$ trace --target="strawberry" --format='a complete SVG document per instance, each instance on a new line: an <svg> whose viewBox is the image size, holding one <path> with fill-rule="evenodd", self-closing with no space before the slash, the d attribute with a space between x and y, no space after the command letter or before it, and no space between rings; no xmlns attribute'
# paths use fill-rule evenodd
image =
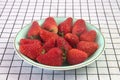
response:
<svg viewBox="0 0 120 80"><path fill-rule="evenodd" d="M78 64L86 60L88 57L87 53L86 53L83 51L76 49L72 49L68 51L67 56L67 60L69 64L73 65Z"/></svg>
<svg viewBox="0 0 120 80"><path fill-rule="evenodd" d="M48 17L44 22L42 26L43 28L51 32L56 33L58 32L58 29L57 24L54 19L53 17Z"/></svg>
<svg viewBox="0 0 120 80"><path fill-rule="evenodd" d="M56 33L50 32L46 30L42 29L40 31L40 35L41 39L45 42L49 40L49 39L53 37L53 38L57 38L58 36Z"/></svg>
<svg viewBox="0 0 120 80"><path fill-rule="evenodd" d="M91 30L87 32L84 32L84 33L80 35L80 39L81 41L85 41L94 42L96 38L96 31L92 30Z"/></svg>
<svg viewBox="0 0 120 80"><path fill-rule="evenodd" d="M34 21L31 26L27 34L27 37L32 39L38 37L39 36L39 32L41 29L41 28L37 21Z"/></svg>
<svg viewBox="0 0 120 80"><path fill-rule="evenodd" d="M61 66L63 61L62 60L62 53L61 49L57 48L54 48L50 49L47 53L39 55L37 58L37 60L39 63L51 66Z"/></svg>
<svg viewBox="0 0 120 80"><path fill-rule="evenodd" d="M74 47L78 44L76 43L79 43L79 39L77 35L71 33L67 33L64 37L69 43L72 47Z"/></svg>
<svg viewBox="0 0 120 80"><path fill-rule="evenodd" d="M70 50L72 48L68 42L63 38L62 37L58 37L56 40L56 43L57 47L58 47L65 50L66 51Z"/></svg>
<svg viewBox="0 0 120 80"><path fill-rule="evenodd" d="M55 47L56 38L55 40L55 38L52 38L50 39L46 42L45 43L43 46L43 48L45 51L49 51L51 48Z"/></svg>
<svg viewBox="0 0 120 80"><path fill-rule="evenodd" d="M90 42L84 41L80 41L77 46L77 49L84 51L89 55L87 56L91 56L98 48L98 44L95 42Z"/></svg>
<svg viewBox="0 0 120 80"><path fill-rule="evenodd" d="M21 39L20 41L20 45L29 44L37 43L38 44L42 45L41 41L40 41L36 39L32 40L33 39Z"/></svg>
<svg viewBox="0 0 120 80"><path fill-rule="evenodd" d="M21 53L33 60L36 60L36 58L40 53L41 49L41 45L37 42L39 41L34 41L33 43L27 44L23 44L19 46L19 49ZM37 45L37 46L36 47L36 45Z"/></svg>
<svg viewBox="0 0 120 80"><path fill-rule="evenodd" d="M86 31L87 31L85 21L82 19L78 19L74 24L73 26L72 33L77 35L78 36L82 35L80 34L82 33Z"/></svg>
<svg viewBox="0 0 120 80"><path fill-rule="evenodd" d="M73 21L71 17L68 18L63 22L59 24L58 28L59 34L63 36L67 33L70 33L72 29L72 21Z"/></svg>

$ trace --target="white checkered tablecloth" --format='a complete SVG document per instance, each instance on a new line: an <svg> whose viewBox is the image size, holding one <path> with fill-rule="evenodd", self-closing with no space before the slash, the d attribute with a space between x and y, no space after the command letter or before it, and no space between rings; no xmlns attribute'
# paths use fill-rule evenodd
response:
<svg viewBox="0 0 120 80"><path fill-rule="evenodd" d="M58 0L7 0L0 0L0 80L120 80L120 0ZM34 20L39 20L45 18L49 16L58 17L68 17L70 16L74 18L82 18L86 20L88 22L95 25L96 27L100 29L104 36L106 41L106 47L102 54L102 55L98 60L91 64L85 67L78 69L67 71L55 71L38 68L28 64L18 57L15 52L13 48L13 40L17 32L24 26Z"/></svg>

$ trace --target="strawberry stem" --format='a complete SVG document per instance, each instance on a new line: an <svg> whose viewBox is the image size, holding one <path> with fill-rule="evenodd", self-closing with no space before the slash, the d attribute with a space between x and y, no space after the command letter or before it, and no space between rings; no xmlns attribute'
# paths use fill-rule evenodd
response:
<svg viewBox="0 0 120 80"><path fill-rule="evenodd" d="M63 58L62 56L64 63L66 60L66 56L67 52L62 46L63 56L62 54Z"/></svg>
<svg viewBox="0 0 120 80"><path fill-rule="evenodd" d="M59 35L63 37L64 37L64 33L63 32L59 32Z"/></svg>
<svg viewBox="0 0 120 80"><path fill-rule="evenodd" d="M39 36L30 36L30 39L39 39Z"/></svg>
<svg viewBox="0 0 120 80"><path fill-rule="evenodd" d="M44 53L46 52L44 48L41 53L42 54L46 54Z"/></svg>

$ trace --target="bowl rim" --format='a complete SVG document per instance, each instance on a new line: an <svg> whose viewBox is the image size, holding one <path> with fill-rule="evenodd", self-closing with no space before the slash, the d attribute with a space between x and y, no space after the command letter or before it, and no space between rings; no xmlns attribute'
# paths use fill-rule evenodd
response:
<svg viewBox="0 0 120 80"><path fill-rule="evenodd" d="M99 30L99 32L101 35L103 39L104 44L103 45L102 50L98 53L100 54L94 57L96 58L94 58L85 64L82 63L74 65L66 66L61 66L63 67L59 66L50 66L38 63L30 59L28 57L25 58L23 56L25 55L22 54L21 53L16 47L16 43L15 45L16 39L18 35L25 27L26 26L31 24L32 22L28 24L27 24L21 29L19 30L14 39L14 45L13 43L14 49L16 52L16 53L21 59L30 64L37 67L51 70L70 70L79 68L84 67L92 63L96 60L101 56L103 51L104 51L105 47L105 39L103 35L99 29L92 24L91 24L87 22L85 23L92 25L98 32ZM61 19L59 18L63 19L67 19L63 17L54 17L54 19ZM42 19L40 20L35 20L38 22L46 19ZM72 19L76 20L78 19L74 18ZM27 58L28 59L25 59Z"/></svg>

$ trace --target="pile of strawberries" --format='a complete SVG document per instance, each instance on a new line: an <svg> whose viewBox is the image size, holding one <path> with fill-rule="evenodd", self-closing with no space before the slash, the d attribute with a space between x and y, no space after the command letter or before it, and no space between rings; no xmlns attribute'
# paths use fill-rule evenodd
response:
<svg viewBox="0 0 120 80"><path fill-rule="evenodd" d="M58 26L57 24L54 19L55 18L49 17L48 18L47 17L42 25L39 25L37 21L34 21L31 26L29 30L28 29L27 37L26 39L22 39L20 40L20 44L19 49L22 54L26 56L35 61L39 62L39 63L51 66L61 66L65 63L69 63L67 64L72 65L78 64L84 61L94 53L98 48L98 44L95 42L96 38L96 31L92 30L90 30L88 31L84 20L82 19L78 19L73 25L73 20L71 17L67 18L64 22L61 22Z"/></svg>

